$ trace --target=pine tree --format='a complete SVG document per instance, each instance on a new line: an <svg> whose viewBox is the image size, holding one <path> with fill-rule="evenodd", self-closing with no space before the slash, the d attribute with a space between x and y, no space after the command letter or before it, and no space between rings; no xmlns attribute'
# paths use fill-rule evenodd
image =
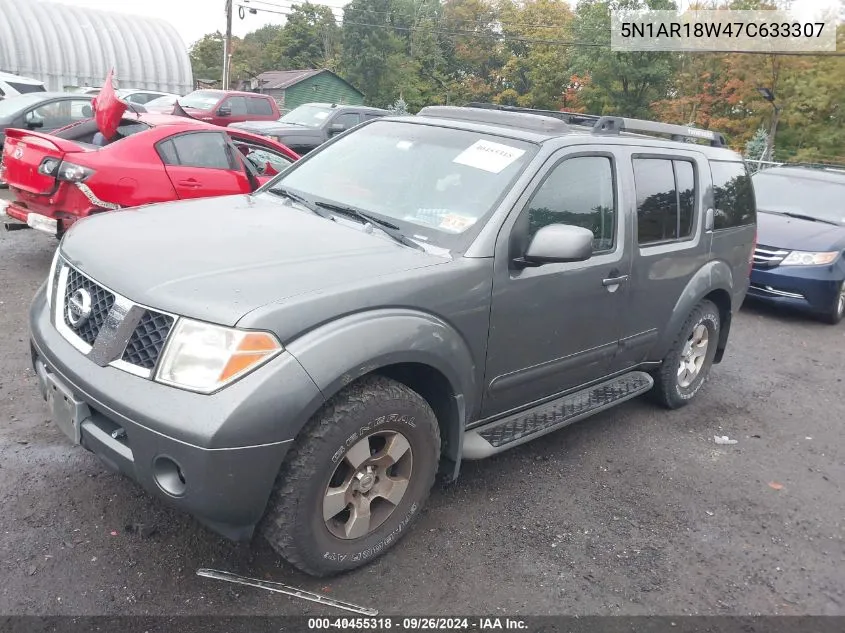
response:
<svg viewBox="0 0 845 633"><path fill-rule="evenodd" d="M745 152L745 158L748 163L749 169L755 173L758 169L758 162L763 158L767 145L768 132L764 127L760 127L755 133L753 137L746 143Z"/></svg>
<svg viewBox="0 0 845 633"><path fill-rule="evenodd" d="M401 95L393 104L389 105L387 109L394 115L401 116L406 116L410 114L407 108L407 104Z"/></svg>

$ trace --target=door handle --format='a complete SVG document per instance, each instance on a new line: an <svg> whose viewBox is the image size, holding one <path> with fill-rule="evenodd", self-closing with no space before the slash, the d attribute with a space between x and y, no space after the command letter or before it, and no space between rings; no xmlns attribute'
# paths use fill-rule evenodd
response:
<svg viewBox="0 0 845 633"><path fill-rule="evenodd" d="M618 285L628 280L629 274L620 276L603 279L602 285L606 287L611 286Z"/></svg>
<svg viewBox="0 0 845 633"><path fill-rule="evenodd" d="M178 185L188 188L198 188L202 186L196 179L191 178L187 179L178 181Z"/></svg>

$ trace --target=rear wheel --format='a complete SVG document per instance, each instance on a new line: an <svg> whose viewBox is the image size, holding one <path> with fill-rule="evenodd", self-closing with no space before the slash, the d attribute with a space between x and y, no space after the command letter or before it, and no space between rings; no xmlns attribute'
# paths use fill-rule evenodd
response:
<svg viewBox="0 0 845 633"><path fill-rule="evenodd" d="M439 427L433 411L421 396L401 383L382 377L371 377L349 386L329 401L315 416L304 430L279 474L262 527L264 536L281 556L301 570L314 576L325 576L356 568L380 556L403 536L419 514L434 482L440 451Z"/></svg>
<svg viewBox="0 0 845 633"><path fill-rule="evenodd" d="M823 319L830 324L839 324L845 316L845 280L839 286L838 292L835 301L834 305L830 312L823 315Z"/></svg>
<svg viewBox="0 0 845 633"><path fill-rule="evenodd" d="M717 350L720 328L720 316L717 308L711 301L703 301L694 309L681 329L678 337L654 377L655 383L651 393L656 401L668 408L673 409L679 408L689 403L706 381Z"/></svg>

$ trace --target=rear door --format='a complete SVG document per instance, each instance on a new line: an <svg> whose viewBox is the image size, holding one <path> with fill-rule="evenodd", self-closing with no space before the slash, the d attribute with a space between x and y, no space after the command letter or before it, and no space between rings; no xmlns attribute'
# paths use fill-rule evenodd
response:
<svg viewBox="0 0 845 633"><path fill-rule="evenodd" d="M249 193L252 189L243 166L233 154L224 132L202 131L179 134L159 142L156 148L179 198L185 199Z"/></svg>
<svg viewBox="0 0 845 633"><path fill-rule="evenodd" d="M69 99L60 99L41 104L26 111L23 116L24 127L41 132L49 132L94 116L90 97Z"/></svg>
<svg viewBox="0 0 845 633"><path fill-rule="evenodd" d="M271 100L265 97L258 96L247 98L247 109L250 120L274 120L276 118L271 102Z"/></svg>
<svg viewBox="0 0 845 633"><path fill-rule="evenodd" d="M630 147L621 149L629 154L622 163L626 172L626 182L635 203L633 211L634 226L633 247L634 255L629 294L622 314L623 328L619 352L613 363L613 370L620 371L643 362L670 320L675 306L694 274L709 261L711 233L704 230L705 193L710 187L710 174L707 162L701 153L690 150L666 150L649 147Z"/></svg>

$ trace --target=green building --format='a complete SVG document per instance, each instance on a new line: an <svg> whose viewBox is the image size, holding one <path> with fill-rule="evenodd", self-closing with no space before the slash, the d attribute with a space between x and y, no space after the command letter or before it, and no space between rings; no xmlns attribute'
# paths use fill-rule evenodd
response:
<svg viewBox="0 0 845 633"><path fill-rule="evenodd" d="M251 83L251 88L257 92L273 96L282 110L290 110L304 103L321 102L351 105L364 105L364 94L330 70L300 70L270 71L259 74Z"/></svg>

